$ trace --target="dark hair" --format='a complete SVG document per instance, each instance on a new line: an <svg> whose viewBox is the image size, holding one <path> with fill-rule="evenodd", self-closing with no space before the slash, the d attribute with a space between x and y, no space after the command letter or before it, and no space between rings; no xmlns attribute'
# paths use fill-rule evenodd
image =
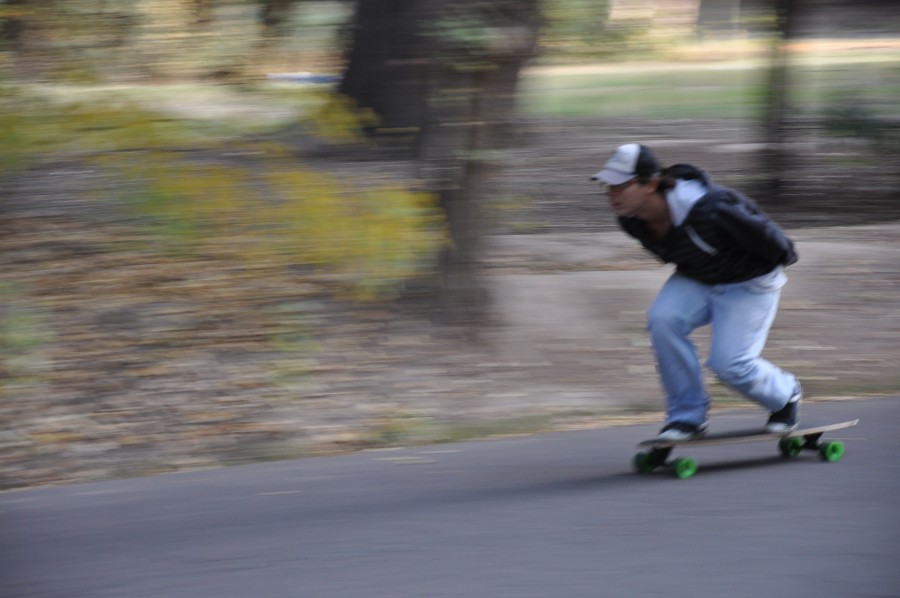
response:
<svg viewBox="0 0 900 598"><path fill-rule="evenodd" d="M700 180L705 182L707 178L704 172L696 167L689 164L679 163L670 166L661 170L659 174L660 181L656 191L663 193L674 188L677 180Z"/></svg>
<svg viewBox="0 0 900 598"><path fill-rule="evenodd" d="M640 149L634 171L640 183L645 184L652 178L659 173L661 169L661 165L651 150L640 143Z"/></svg>

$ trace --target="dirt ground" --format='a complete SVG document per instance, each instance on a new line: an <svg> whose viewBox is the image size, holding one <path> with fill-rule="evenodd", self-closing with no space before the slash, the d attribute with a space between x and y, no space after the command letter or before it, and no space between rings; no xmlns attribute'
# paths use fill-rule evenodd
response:
<svg viewBox="0 0 900 598"><path fill-rule="evenodd" d="M266 273L247 273L213 261L149 262L147 254L134 250L122 228L104 223L104 213L83 190L92 184L90 171L68 164L26 174L0 204L0 275L7 314L18 308L50 329L6 365L0 410L0 478L6 488L137 475L404 444L660 419L662 401L644 328L644 311L670 270L656 263L620 232L596 186L587 180L616 145L637 139L655 148L664 162L694 162L706 168L719 181L739 187L753 184L753 135L734 123L690 121L669 123L546 121L526 123L519 143L499 160L485 268L495 325L483 328L477 338L439 325L403 304L361 306L328 298L297 279ZM797 242L801 260L791 270L765 356L801 377L809 401L900 391L896 367L900 354L900 213L896 177L871 160L842 170L823 160L860 152L859 146L806 139L814 148L788 178L792 191L782 206L760 199ZM339 162L320 156L309 159L336 172L384 176L404 167L396 161ZM709 380L717 409L742 405L739 399Z"/></svg>

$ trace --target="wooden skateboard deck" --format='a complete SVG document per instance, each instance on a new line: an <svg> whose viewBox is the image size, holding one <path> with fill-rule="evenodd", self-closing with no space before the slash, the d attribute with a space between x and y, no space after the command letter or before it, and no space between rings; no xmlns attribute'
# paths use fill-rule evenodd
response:
<svg viewBox="0 0 900 598"><path fill-rule="evenodd" d="M692 458L682 457L668 462L668 456L674 448L684 446L695 446L777 440L780 453L786 457L795 457L805 450L817 451L824 460L831 462L839 460L843 456L844 446L840 441L820 442L821 435L828 432L852 427L858 424L858 419L809 428L800 428L784 433L773 433L758 429L735 430L710 434L684 440L669 440L651 439L640 442L637 446L651 450L635 454L634 463L635 469L640 473L648 473L659 467L667 467L679 478L689 478L697 471L697 464Z"/></svg>

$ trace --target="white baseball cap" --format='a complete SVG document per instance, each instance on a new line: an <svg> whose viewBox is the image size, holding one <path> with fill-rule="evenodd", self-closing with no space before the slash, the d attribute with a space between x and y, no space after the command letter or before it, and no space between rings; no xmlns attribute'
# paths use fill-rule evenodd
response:
<svg viewBox="0 0 900 598"><path fill-rule="evenodd" d="M661 169L660 164L649 148L643 145L635 143L630 143L618 147L606 163L603 169L591 177L591 180L597 180L610 185L619 185L638 177L651 176L658 173Z"/></svg>

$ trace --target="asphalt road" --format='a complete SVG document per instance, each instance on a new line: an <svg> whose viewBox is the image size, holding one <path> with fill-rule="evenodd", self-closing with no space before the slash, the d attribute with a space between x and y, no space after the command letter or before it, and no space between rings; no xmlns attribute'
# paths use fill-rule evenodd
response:
<svg viewBox="0 0 900 598"><path fill-rule="evenodd" d="M636 442L655 433L656 425L639 425L384 451L0 494L0 594L4 597L370 597L488 596L492 597L657 596L899 596L897 556L900 552L900 443L900 397L805 404L803 420L810 425L860 418L860 426L835 433L848 447L842 461L828 464L811 454L790 460L781 459L772 443L709 446L691 452L701 465L696 477L682 481L664 474L636 475L630 470ZM762 412L741 410L715 415L712 429L743 428L763 420Z"/></svg>

